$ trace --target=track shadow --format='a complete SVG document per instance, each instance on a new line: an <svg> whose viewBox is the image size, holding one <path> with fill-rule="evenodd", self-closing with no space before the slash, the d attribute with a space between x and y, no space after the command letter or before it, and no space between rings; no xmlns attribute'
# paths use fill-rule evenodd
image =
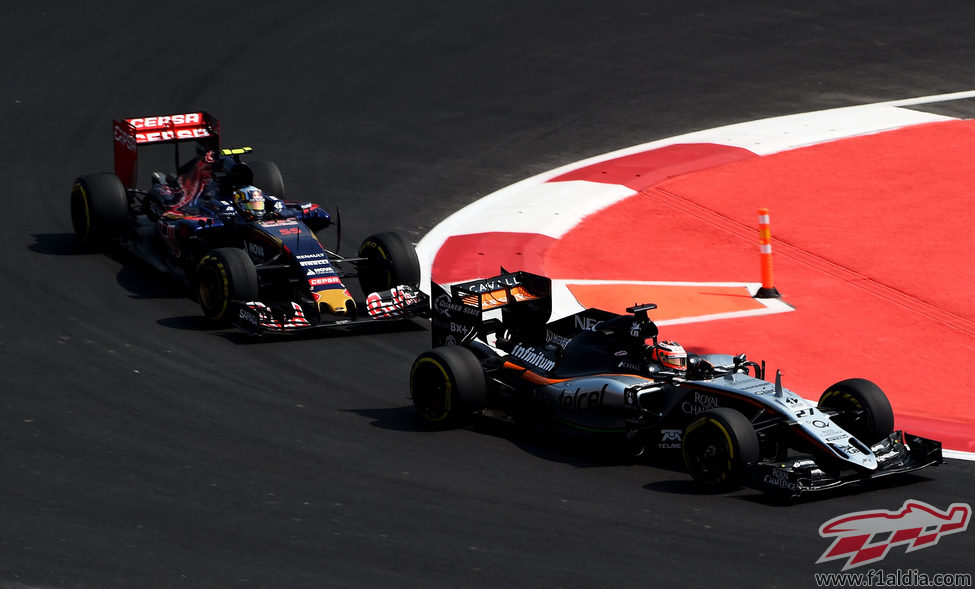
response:
<svg viewBox="0 0 975 589"><path fill-rule="evenodd" d="M651 491L663 493L685 495L714 496L719 496L726 495L728 492L721 492L711 491L702 488L694 483L690 476L685 474L686 478L682 479L664 480L646 484L644 488Z"/></svg>
<svg viewBox="0 0 975 589"><path fill-rule="evenodd" d="M743 500L769 506L789 506L801 503L805 504L831 500L841 497L847 497L889 489L894 489L905 486L932 481L932 478L915 473L903 473L903 474L887 476L875 479L869 479L825 490L813 492L808 492L797 498L777 495L770 493L761 493L739 497Z"/></svg>
<svg viewBox="0 0 975 589"><path fill-rule="evenodd" d="M119 259L124 264L116 276L116 282L136 299L164 299L191 298L189 290L171 278L155 270L137 259Z"/></svg>
<svg viewBox="0 0 975 589"><path fill-rule="evenodd" d="M470 428L473 432L502 438L523 451L550 462L569 465L578 468L595 468L641 464L647 464L645 457L635 457L627 446L619 441L591 436L577 435L545 425L523 425L508 421L484 418L475 422Z"/></svg>
<svg viewBox="0 0 975 589"><path fill-rule="evenodd" d="M121 247L110 247L103 251L90 251L80 247L74 234L70 233L54 234L31 234L36 242L28 246L28 250L46 255L68 256L83 255L104 255L121 264L116 276L116 283L136 299L181 299L194 300L194 292L177 279L158 270L140 258ZM267 334L260 337L250 336L232 327L217 324L200 315L189 315L158 319L157 324L167 328L188 331L213 331L235 343L248 344L286 340L300 340L417 331L423 331L423 327L411 321L382 321L368 322L335 329L326 328L281 334ZM362 310L366 307L364 297L356 303Z"/></svg>
<svg viewBox="0 0 975 589"><path fill-rule="evenodd" d="M155 269L136 256L119 247L110 247L102 251L86 249L78 244L76 236L72 233L59 233L55 234L31 234L36 242L29 245L27 250L44 255L62 256L104 255L122 265L116 277L117 283L135 298L144 299L157 299L190 298L190 291L177 281Z"/></svg>
<svg viewBox="0 0 975 589"><path fill-rule="evenodd" d="M370 424L374 427L395 431L410 432L432 432L439 431L426 426L422 423L411 405L396 408L348 409L343 410L372 420Z"/></svg>
<svg viewBox="0 0 975 589"><path fill-rule="evenodd" d="M634 456L623 442L567 434L563 431L545 427L534 427L503 419L478 417L470 424L461 428L474 434L488 435L504 439L525 452L547 461L583 468L643 465L662 473L672 472L677 478L660 480L643 485L644 489L657 493L730 499L750 502L773 507L786 507L802 503L810 503L931 481L929 477L913 473L867 480L817 492L809 492L799 497L791 497L746 486L728 490L716 491L703 488L695 483L685 469L680 456L655 453ZM458 428L435 428L422 421L412 406L377 409L349 409L343 410L371 419L371 426L394 431L436 433Z"/></svg>
<svg viewBox="0 0 975 589"><path fill-rule="evenodd" d="M189 331L219 331L229 329L219 325L202 315L187 315L160 319L155 322L159 325L171 329Z"/></svg>
<svg viewBox="0 0 975 589"><path fill-rule="evenodd" d="M55 233L53 234L31 234L35 241L35 243L28 245L28 250L37 253L46 255L63 256L69 256L84 255L88 253L79 247L77 239L73 233Z"/></svg>
<svg viewBox="0 0 975 589"><path fill-rule="evenodd" d="M651 467L668 469L673 466L666 460L648 460L643 457L635 457L624 443L592 437L572 435L561 430L549 427L521 424L505 419L478 417L469 424L459 428L448 427L438 428L423 422L411 405L401 407L378 409L346 409L346 411L371 419L371 426L389 430L435 434L456 429L463 429L472 433L491 436L503 439L529 454L549 461L581 468L620 466L645 463Z"/></svg>
<svg viewBox="0 0 975 589"><path fill-rule="evenodd" d="M221 324L207 318L201 314L171 317L158 320L157 324L163 327L179 330L204 332L209 331L231 343L238 345L256 345L283 342L306 341L339 338L345 338L394 333L425 331L423 327L409 320L397 321L377 321L358 325L352 329L338 329L320 328L294 332L272 333L261 335L251 335L232 325Z"/></svg>
<svg viewBox="0 0 975 589"><path fill-rule="evenodd" d="M241 344L256 344L289 341L300 341L355 337L393 333L424 331L424 328L410 320L376 321L358 323L351 326L341 325L334 327L320 326L315 328L298 331L277 333L271 332L259 336L248 334L232 326L219 326L201 317L211 325L211 330L225 330L220 334L230 341ZM175 326L184 325L188 329L192 328L190 323L184 318L173 318ZM361 302L356 304L364 309L365 303Z"/></svg>
<svg viewBox="0 0 975 589"><path fill-rule="evenodd" d="M928 477L911 473L866 480L824 490L805 493L798 497L778 494L747 486L725 491L712 491L699 487L690 479L660 481L643 486L650 491L684 495L717 496L754 503L770 507L787 507L799 504L807 504L847 497L910 485L934 480Z"/></svg>

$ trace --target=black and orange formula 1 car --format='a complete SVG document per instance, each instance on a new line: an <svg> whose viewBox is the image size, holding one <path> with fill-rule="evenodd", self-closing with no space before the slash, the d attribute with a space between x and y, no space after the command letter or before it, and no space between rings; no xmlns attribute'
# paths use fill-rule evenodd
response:
<svg viewBox="0 0 975 589"><path fill-rule="evenodd" d="M871 381L855 378L829 385L817 401L811 401L782 386L780 373L771 381L765 380L765 367L742 356L688 353L679 343L659 339L658 326L649 318L655 304L635 305L621 315L592 308L551 322L551 280L522 271L450 286L431 285L431 319L434 348L415 359L409 380L413 404L425 423L440 427L456 426L483 414L595 436L614 437L639 455L643 449L680 456L695 482L718 491L743 484L791 496L918 469L942 463L941 443L893 429L892 407L882 390Z"/></svg>

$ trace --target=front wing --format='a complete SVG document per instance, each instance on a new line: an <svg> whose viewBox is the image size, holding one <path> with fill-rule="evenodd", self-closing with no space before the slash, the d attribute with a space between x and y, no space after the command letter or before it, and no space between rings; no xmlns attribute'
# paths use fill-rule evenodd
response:
<svg viewBox="0 0 975 589"><path fill-rule="evenodd" d="M914 471L930 466L938 465L943 462L941 442L908 434L902 431L896 431L870 448L878 460L878 468L872 471L860 470L827 471L810 455L795 456L783 461L763 461L752 466L750 475L754 484L767 491L797 497L803 494L871 480L886 476Z"/></svg>
<svg viewBox="0 0 975 589"><path fill-rule="evenodd" d="M364 317L351 317L309 316L297 302L289 302L270 304L259 301L235 302L232 311L232 324L253 337L271 334L293 334L317 330L344 331L351 331L382 323L398 322L424 315L429 308L429 299L425 294L407 286L400 286L387 291L369 294L366 307L368 315Z"/></svg>

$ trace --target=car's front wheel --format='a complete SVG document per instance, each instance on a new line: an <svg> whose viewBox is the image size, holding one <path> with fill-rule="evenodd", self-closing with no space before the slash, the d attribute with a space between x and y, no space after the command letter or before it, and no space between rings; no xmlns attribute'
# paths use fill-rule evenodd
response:
<svg viewBox="0 0 975 589"><path fill-rule="evenodd" d="M823 411L834 413L832 420L852 435L866 444L871 445L887 437L894 431L894 417L892 407L886 395L878 385L866 379L855 378L838 382L827 389L820 398L818 406Z"/></svg>
<svg viewBox="0 0 975 589"><path fill-rule="evenodd" d="M253 301L259 297L259 284L256 268L245 252L236 248L217 248L205 254L198 264L196 274L197 289L199 302L205 316L219 322L227 322L230 318L229 314L232 301Z"/></svg>
<svg viewBox="0 0 975 589"><path fill-rule="evenodd" d="M709 490L722 491L737 487L745 481L749 466L758 460L760 451L758 436L753 426L745 416L734 409L719 407L706 412L686 427L682 439L682 452L685 465L695 482Z"/></svg>
<svg viewBox="0 0 975 589"><path fill-rule="evenodd" d="M394 232L381 232L370 236L363 241L358 251L359 256L366 259L358 265L358 279L364 295L385 290L401 285L407 285L418 288L420 279L420 270L418 258L412 243L401 234Z"/></svg>

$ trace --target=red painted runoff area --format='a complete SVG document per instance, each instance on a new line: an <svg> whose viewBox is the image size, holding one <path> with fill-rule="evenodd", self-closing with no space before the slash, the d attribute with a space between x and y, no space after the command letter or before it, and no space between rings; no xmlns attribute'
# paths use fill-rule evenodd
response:
<svg viewBox="0 0 975 589"><path fill-rule="evenodd" d="M975 452L975 394L970 377L975 350L975 210L970 203L971 179L975 177L975 121L956 121L915 126L884 133L852 138L735 162L666 180L582 222L547 255L571 266L565 270L578 277L582 252L598 243L602 256L586 263L603 270L590 278L674 280L759 281L757 209L770 208L776 288L796 310L789 313L670 326L661 333L699 351L741 351L782 370L785 385L813 399L832 382L856 376L874 380L889 394L899 425L943 440L948 448Z"/></svg>

